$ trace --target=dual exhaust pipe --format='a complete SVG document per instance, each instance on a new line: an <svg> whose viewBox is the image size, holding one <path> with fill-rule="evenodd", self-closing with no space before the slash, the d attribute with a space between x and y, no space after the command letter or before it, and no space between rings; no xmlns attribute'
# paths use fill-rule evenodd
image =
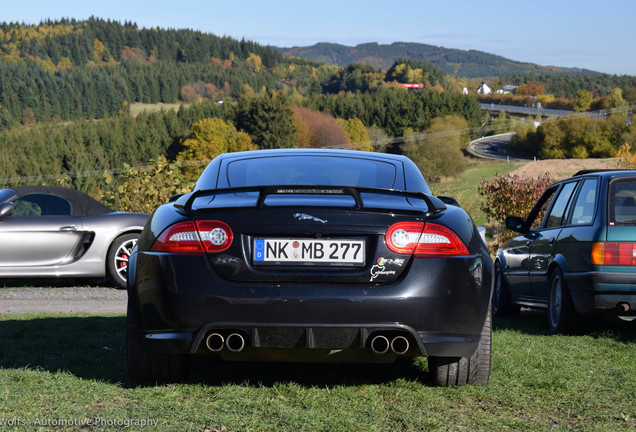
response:
<svg viewBox="0 0 636 432"><path fill-rule="evenodd" d="M377 335L371 340L370 347L373 353L380 355L385 354L390 350L394 353L398 355L404 355L409 349L410 344L407 338L403 336L399 335L392 338L390 341L388 337L382 335Z"/></svg>
<svg viewBox="0 0 636 432"><path fill-rule="evenodd" d="M232 333L225 337L219 333L215 332L209 334L205 340L206 346L211 352L220 352L225 348L232 352L241 352L246 346L245 338L240 333ZM408 339L402 335L395 336L390 339L386 336L382 335L377 335L370 341L370 348L372 352L379 355L386 354L389 350L398 355L403 355L408 352L410 345Z"/></svg>
<svg viewBox="0 0 636 432"><path fill-rule="evenodd" d="M212 333L207 336L206 341L206 345L209 350L213 352L220 352L224 347L233 352L238 352L242 351L245 347L245 339L241 334L237 333L232 333L225 338L219 333Z"/></svg>

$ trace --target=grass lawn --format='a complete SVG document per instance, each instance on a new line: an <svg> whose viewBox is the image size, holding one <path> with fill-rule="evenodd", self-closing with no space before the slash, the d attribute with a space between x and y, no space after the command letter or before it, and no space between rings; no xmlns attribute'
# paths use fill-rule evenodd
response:
<svg viewBox="0 0 636 432"><path fill-rule="evenodd" d="M518 163L514 163L481 161L470 166L456 178L443 180L442 182L430 185L435 195L448 195L457 199L461 206L469 212L478 226L486 226L487 222L483 213L480 209L480 205L485 199L477 192L477 186L484 178L489 179L496 174L507 174L522 166Z"/></svg>
<svg viewBox="0 0 636 432"><path fill-rule="evenodd" d="M133 116L136 116L145 111L152 112L164 110L178 110L181 105L189 106L191 104L173 103L162 103L154 104L136 103L132 103L130 107L130 111Z"/></svg>
<svg viewBox="0 0 636 432"><path fill-rule="evenodd" d="M636 331L634 327L595 324L580 336L551 336L547 334L546 314L542 312L524 311L519 319L494 319L492 376L488 387L434 388L426 384L426 359L392 365L234 364L203 362L197 364L202 372L197 381L185 384L138 387L131 386L126 375L124 316L58 315L0 315L0 430L33 431L117 430L196 431L224 426L230 431L531 431L573 430L596 431L634 431L636 427Z"/></svg>

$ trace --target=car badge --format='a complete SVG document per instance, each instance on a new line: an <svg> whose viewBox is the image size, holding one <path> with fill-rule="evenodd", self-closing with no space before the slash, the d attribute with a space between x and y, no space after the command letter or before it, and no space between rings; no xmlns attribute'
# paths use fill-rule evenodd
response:
<svg viewBox="0 0 636 432"><path fill-rule="evenodd" d="M324 220L307 214L301 213L297 213L293 215L293 217L299 220L310 220L321 223L327 223L327 220Z"/></svg>

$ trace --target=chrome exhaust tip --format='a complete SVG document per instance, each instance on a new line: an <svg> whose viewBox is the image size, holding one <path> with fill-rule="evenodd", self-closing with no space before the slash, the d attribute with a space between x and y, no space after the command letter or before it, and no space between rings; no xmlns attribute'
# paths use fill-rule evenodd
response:
<svg viewBox="0 0 636 432"><path fill-rule="evenodd" d="M401 355L405 354L408 350L410 345L409 346L409 342L407 338L403 336L396 336L396 337L392 339L390 346L391 346L391 350L396 354Z"/></svg>
<svg viewBox="0 0 636 432"><path fill-rule="evenodd" d="M239 352L243 350L245 346L245 341L242 335L235 333L231 333L227 338L226 342L226 346L230 351L235 352Z"/></svg>
<svg viewBox="0 0 636 432"><path fill-rule="evenodd" d="M372 338L370 346L372 351L376 354L384 354L389 351L390 345L389 340L385 336L379 335Z"/></svg>
<svg viewBox="0 0 636 432"><path fill-rule="evenodd" d="M630 304L626 302L619 302L616 306L618 313L626 313L630 311Z"/></svg>
<svg viewBox="0 0 636 432"><path fill-rule="evenodd" d="M218 333L211 333L206 339L206 345L209 350L213 352L218 352L222 350L224 345L224 339L222 335Z"/></svg>

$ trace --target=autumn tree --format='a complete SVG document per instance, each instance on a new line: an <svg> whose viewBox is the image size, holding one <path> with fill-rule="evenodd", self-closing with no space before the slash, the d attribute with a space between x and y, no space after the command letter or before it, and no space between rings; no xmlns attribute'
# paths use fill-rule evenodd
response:
<svg viewBox="0 0 636 432"><path fill-rule="evenodd" d="M443 177L456 175L465 169L465 163L462 148L468 141L467 131L469 125L463 117L457 115L445 116L432 119L431 126L420 134L409 133L405 134L406 141L402 148L404 154L415 162L428 182L437 182Z"/></svg>
<svg viewBox="0 0 636 432"><path fill-rule="evenodd" d="M243 132L238 132L233 125L218 118L206 118L195 123L192 127L192 132L190 136L182 142L183 149L177 156L177 160L183 164L185 177L186 181L195 181L199 176L205 165L216 156L222 153L250 150L256 149L247 133Z"/></svg>
<svg viewBox="0 0 636 432"><path fill-rule="evenodd" d="M349 140L344 130L334 117L325 112L313 111L307 108L297 106L293 108L294 116L294 124L299 125L297 126L298 146L305 148L318 148L335 146L344 148L348 146Z"/></svg>
<svg viewBox="0 0 636 432"><path fill-rule="evenodd" d="M439 84L444 84L445 76L441 70L430 63L420 60L406 58L396 60L386 73L385 78L386 82L396 81L400 83L423 83L432 86Z"/></svg>
<svg viewBox="0 0 636 432"><path fill-rule="evenodd" d="M524 84L519 85L516 90L517 95L522 96L539 96L544 94L544 86L536 82L529 82Z"/></svg>
<svg viewBox="0 0 636 432"><path fill-rule="evenodd" d="M351 148L357 150L372 151L373 149L368 133L362 122L357 118L350 119L337 119L337 122L344 131L347 136L348 140L351 144Z"/></svg>
<svg viewBox="0 0 636 432"><path fill-rule="evenodd" d="M96 198L115 209L123 211L146 213L151 213L161 204L165 203L176 194L189 192L194 187L194 182L186 180L180 161L170 162L169 163L163 155L156 159L150 160L150 165L140 168L134 168L124 163L124 173L117 179L120 184L113 189L98 189ZM111 173L106 172L103 176L103 183L109 185L115 181Z"/></svg>
<svg viewBox="0 0 636 432"><path fill-rule="evenodd" d="M262 68L262 62L261 57L253 53L250 53L248 57L245 61L245 64L248 69L252 71L257 72Z"/></svg>
<svg viewBox="0 0 636 432"><path fill-rule="evenodd" d="M579 90L576 94L576 101L574 106L574 110L582 112L589 110L593 100L593 96L592 93L586 90Z"/></svg>

